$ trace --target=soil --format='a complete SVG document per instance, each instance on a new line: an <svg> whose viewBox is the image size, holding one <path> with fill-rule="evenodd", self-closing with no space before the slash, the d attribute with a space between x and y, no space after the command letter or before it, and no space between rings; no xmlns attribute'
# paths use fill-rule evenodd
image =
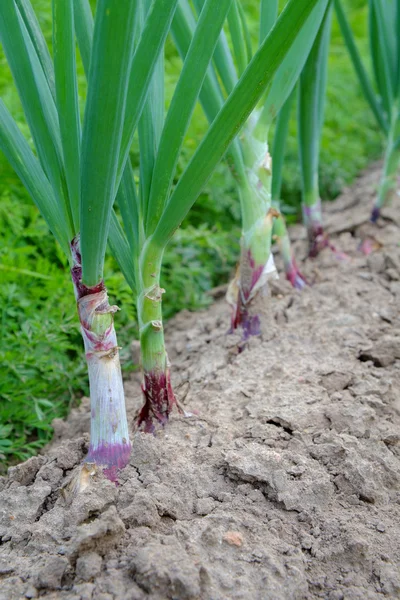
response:
<svg viewBox="0 0 400 600"><path fill-rule="evenodd" d="M174 413L169 424L155 435L134 432L131 464L121 472L119 488L97 474L84 492L72 498L62 489L88 450L89 405L87 400L64 421L55 421L55 439L45 453L9 470L8 476L0 479L0 600L35 598L75 600L239 600L355 599L400 598L400 206L385 209L377 227L367 223L380 171L377 164L333 204L325 204L325 222L336 246L349 256L341 261L328 249L301 266L312 285L299 293L283 280L272 282L262 337L251 339L243 352L237 352L238 335L227 335L230 314L222 297L207 311L195 314L182 312L167 325L167 337L175 388L190 417ZM130 424L142 402L139 374L125 384ZM296 226L291 230L298 260L307 253L304 229ZM363 239L374 251L367 256L358 251Z"/></svg>

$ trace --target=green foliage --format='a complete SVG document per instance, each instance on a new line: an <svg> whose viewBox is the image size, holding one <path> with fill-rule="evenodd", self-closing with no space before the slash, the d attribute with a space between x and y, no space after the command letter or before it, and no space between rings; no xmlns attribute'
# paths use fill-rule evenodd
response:
<svg viewBox="0 0 400 600"><path fill-rule="evenodd" d="M111 214L116 186L119 155L123 130L129 78L129 71L134 44L134 35L136 2L126 3L120 6L110 0L102 0L97 7L88 82L88 89L81 143L82 160L80 197L80 243L82 258L82 280L85 285L93 286L103 279L103 271Z"/></svg>
<svg viewBox="0 0 400 600"><path fill-rule="evenodd" d="M74 311L74 300L72 288L68 278L65 256L48 231L46 224L18 182L6 176L8 185L0 200L0 228L1 232L0 269L0 323L2 343L0 347L0 363L2 367L2 376L0 380L0 454L21 459L27 458L51 438L51 419L65 415L69 407L82 393L86 393L86 369L81 357L81 344L79 328ZM7 434L7 440L1 438Z"/></svg>
<svg viewBox="0 0 400 600"><path fill-rule="evenodd" d="M320 150L320 139L324 116L326 89L327 61L330 41L332 8L331 4L326 12L319 31L300 77L298 85L298 103L297 114L299 133L299 151L302 179L302 188L303 192L302 199L303 205L313 206L319 202L319 193L318 170Z"/></svg>

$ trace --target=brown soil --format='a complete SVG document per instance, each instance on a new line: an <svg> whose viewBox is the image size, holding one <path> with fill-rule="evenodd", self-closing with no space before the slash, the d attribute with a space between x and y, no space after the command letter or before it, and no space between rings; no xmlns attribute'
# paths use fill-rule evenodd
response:
<svg viewBox="0 0 400 600"><path fill-rule="evenodd" d="M299 293L282 280L273 284L263 337L252 339L244 352L237 354L238 336L227 336L229 313L221 298L206 313L181 313L168 326L168 343L176 391L193 417L174 414L168 426L156 436L134 433L131 463L121 474L120 487L96 476L86 491L68 502L60 489L87 451L89 416L87 400L64 422L55 422L55 439L47 453L11 469L7 478L0 478L0 599L131 600L227 600L352 599L400 598L400 287L399 206L386 210L377 228L369 226L367 221L379 171L374 167L334 204L326 206L326 223L337 246L349 255L347 261L338 261L328 249L303 268L313 286ZM131 422L141 402L138 376L125 384ZM299 226L292 230L298 257L305 256L304 231ZM361 239L373 235L376 251L366 257L357 250Z"/></svg>

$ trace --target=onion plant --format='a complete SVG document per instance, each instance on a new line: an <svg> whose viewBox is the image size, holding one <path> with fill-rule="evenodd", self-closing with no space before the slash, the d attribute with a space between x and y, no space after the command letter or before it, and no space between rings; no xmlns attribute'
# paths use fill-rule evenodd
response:
<svg viewBox="0 0 400 600"><path fill-rule="evenodd" d="M322 0L316 4L309 17L274 76L265 96L262 110L253 109L239 137L229 148L228 161L237 184L241 203L242 223L241 258L236 276L229 288L227 299L232 306L232 329L242 326L244 338L260 332L260 320L258 314L252 314L251 306L254 298L264 287L268 278L276 274L271 251L271 239L274 217L278 218L275 234L285 237L281 245L285 258L286 277L295 285L300 287L305 284L293 260L284 220L271 204L271 183L272 165L268 147L268 139L271 126L283 106L290 96L305 62L326 10L329 1ZM234 0L229 14L228 23L232 41L233 53L231 53L225 32L221 33L214 55L214 67L208 68L200 95L202 105L209 122L213 122L224 101L224 94L232 94L239 77L251 59L251 45L245 19L239 0ZM172 25L172 32L182 58L186 56L195 26L195 19L188 0L180 0ZM278 1L262 0L260 14L260 42L261 46L273 27L278 15ZM194 5L199 13L205 0L195 0ZM268 69L268 57L263 68Z"/></svg>
<svg viewBox="0 0 400 600"><path fill-rule="evenodd" d="M325 246L335 250L323 228L318 172L319 166L320 143L324 114L324 108L326 92L327 64L331 29L331 7L329 7L323 21L299 80L298 105L298 118L299 148L302 185L302 203L303 221L307 230L309 245L309 257L315 257Z"/></svg>
<svg viewBox="0 0 400 600"><path fill-rule="evenodd" d="M302 289L307 285L307 281L301 273L296 262L292 248L290 239L284 216L280 210L282 182L282 174L286 142L288 134L290 115L297 89L295 87L280 111L276 121L272 150L272 166L273 164L271 183L271 203L278 213L274 221L272 233L272 240L277 243L281 254L287 279L297 289Z"/></svg>
<svg viewBox="0 0 400 600"><path fill-rule="evenodd" d="M341 0L335 0L335 8L341 30L364 95L386 140L384 167L376 199L371 214L371 221L375 223L379 218L382 207L389 203L398 188L398 174L400 163L400 2L396 0L368 0L369 10L369 38L373 72L373 80L366 71L359 52Z"/></svg>
<svg viewBox="0 0 400 600"><path fill-rule="evenodd" d="M0 10L0 30L1 40L22 104L35 151L21 132L4 104L0 101L0 146L23 183L70 261L72 280L75 292L89 375L91 404L91 438L86 463L102 469L107 477L115 481L118 470L127 464L131 447L129 439L117 340L113 321L117 306L110 306L103 278L104 259L113 202L120 178L120 157L130 144L162 45L168 32L176 1L156 0L143 28L142 40L134 47L138 2L131 1L98 0L92 42L86 34L92 25L89 5L82 1L53 0L53 38L54 58L51 57L29 0L3 0ZM82 128L79 111L75 48L75 28L82 41L81 52L88 71L87 97Z"/></svg>
<svg viewBox="0 0 400 600"><path fill-rule="evenodd" d="M222 25L231 5L229 1L204 0L201 4L197 23L192 20L186 32L183 67L168 112L164 115L162 64L155 70L138 126L140 157L139 185L125 169L122 181L124 191L117 199L122 219L122 226L115 213L112 219L109 238L111 247L136 297L138 314L143 374L144 405L139 415L138 424L146 431L152 431L157 423L165 424L176 400L171 385L168 359L165 347L162 317L162 296L164 292L160 280L163 254L167 244L193 204L216 166L230 147L235 148L233 140L273 78L314 8L326 4L326 0L290 0L271 33L267 36L239 79L235 76L230 95L226 100L218 94L214 75L211 87L207 88L210 77L209 65L214 53L218 53ZM209 89L210 127L182 174L177 184L173 187L177 162L195 104L202 89ZM184 0L179 0L176 15L185 14L188 8ZM262 218L263 228L271 228L271 217L263 210ZM124 168L126 153L120 163L120 171ZM252 203L259 213L258 203ZM259 261L264 265L264 255Z"/></svg>

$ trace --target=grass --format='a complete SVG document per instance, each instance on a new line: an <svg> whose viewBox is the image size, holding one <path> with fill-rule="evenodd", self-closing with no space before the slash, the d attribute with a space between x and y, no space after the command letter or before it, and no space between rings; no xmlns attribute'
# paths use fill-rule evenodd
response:
<svg viewBox="0 0 400 600"><path fill-rule="evenodd" d="M23 459L33 454L51 438L51 419L65 415L87 390L86 371L67 262L27 194L2 154L0 154L0 287L2 344L0 348L2 375L0 382L0 454L6 458L5 463ZM172 242L165 256L162 286L168 291L164 296L164 316L169 317L181 309L195 310L207 305L209 299L205 291L227 281L237 259L240 230L240 212L235 185L226 167L220 165ZM379 157L382 147L379 131L359 89L335 20L330 58L328 92L321 161L321 192L324 199L334 198L371 160ZM136 334L135 309L131 293L112 259L108 257L105 270L112 302L124 308L115 318L125 373L133 368L129 353L129 342ZM296 120L293 114L284 173L283 193L286 209L294 216L298 214L300 198L300 176L297 157ZM22 111L4 57L0 53L0 94L26 133ZM197 106L179 164L178 175L195 149L208 124ZM364 56L367 56L366 0L347 0L347 7L351 6L351 16ZM167 45L167 103L181 64L170 39ZM33 3L50 44L51 32L50 4L44 0L35 0ZM256 5L255 0L244 0L246 13L251 15L250 28L255 43L257 38ZM134 146L132 150L133 163L138 167L138 153Z"/></svg>

